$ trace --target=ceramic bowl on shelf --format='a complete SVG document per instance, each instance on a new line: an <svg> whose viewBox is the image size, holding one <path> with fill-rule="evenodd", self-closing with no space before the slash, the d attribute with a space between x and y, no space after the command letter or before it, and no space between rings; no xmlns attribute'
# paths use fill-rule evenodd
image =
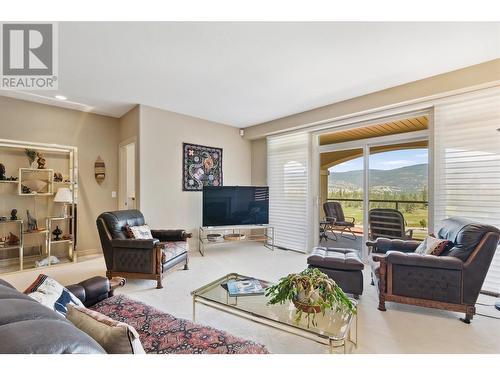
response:
<svg viewBox="0 0 500 375"><path fill-rule="evenodd" d="M234 233L230 233L232 234L228 234L224 235L224 240L231 241L237 241L246 239L244 234Z"/></svg>
<svg viewBox="0 0 500 375"><path fill-rule="evenodd" d="M211 242L219 242L223 240L222 236L219 234L208 234L207 236L207 240Z"/></svg>
<svg viewBox="0 0 500 375"><path fill-rule="evenodd" d="M34 192L38 193L44 191L48 184L46 181L40 180L26 180L28 181L23 181L23 183L21 183L32 191L30 192Z"/></svg>

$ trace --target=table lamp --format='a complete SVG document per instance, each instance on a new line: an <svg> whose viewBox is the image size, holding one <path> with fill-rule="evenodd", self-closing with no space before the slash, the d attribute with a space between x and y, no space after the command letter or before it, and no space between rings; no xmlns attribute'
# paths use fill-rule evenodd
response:
<svg viewBox="0 0 500 375"><path fill-rule="evenodd" d="M69 188L65 187L58 189L54 198L54 202L59 203L63 203L63 210L61 214L61 217L66 217L68 216L67 209L67 203L73 203L72 194Z"/></svg>

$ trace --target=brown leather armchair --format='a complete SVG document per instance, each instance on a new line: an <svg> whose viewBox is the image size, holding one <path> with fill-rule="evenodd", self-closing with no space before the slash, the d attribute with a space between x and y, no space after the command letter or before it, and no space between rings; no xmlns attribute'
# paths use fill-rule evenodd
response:
<svg viewBox="0 0 500 375"><path fill-rule="evenodd" d="M188 270L188 255L187 238L192 236L184 230L151 230L153 239L132 239L128 238L125 227L127 225L131 226L144 225L145 221L141 212L137 210L121 210L123 211L105 212L99 215L96 222L107 268L106 276L110 279L116 276L127 278L152 279L157 281L157 288L162 288L162 273L179 264L184 264L184 269Z"/></svg>
<svg viewBox="0 0 500 375"><path fill-rule="evenodd" d="M450 240L452 244L449 249L439 256L414 254L415 249L419 246L419 241L409 241L380 238L373 242L369 241L367 245L372 247L372 271L379 293L379 310L386 311L385 302L389 301L466 313L465 318L460 320L468 324L475 313L475 305L483 283L498 245L500 237L500 231L495 227L474 222L465 218L453 217L443 221L437 234L439 238Z"/></svg>

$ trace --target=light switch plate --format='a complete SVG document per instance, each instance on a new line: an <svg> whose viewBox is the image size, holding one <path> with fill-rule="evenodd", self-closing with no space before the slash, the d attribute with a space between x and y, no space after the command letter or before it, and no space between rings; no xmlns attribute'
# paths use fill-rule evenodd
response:
<svg viewBox="0 0 500 375"><path fill-rule="evenodd" d="M117 198L117 192L116 191L112 191L111 194L112 198Z"/></svg>

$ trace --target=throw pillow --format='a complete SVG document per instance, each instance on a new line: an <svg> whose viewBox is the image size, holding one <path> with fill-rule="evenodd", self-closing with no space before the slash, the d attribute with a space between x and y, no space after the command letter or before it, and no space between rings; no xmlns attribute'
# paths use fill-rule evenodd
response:
<svg viewBox="0 0 500 375"><path fill-rule="evenodd" d="M414 253L425 255L433 255L438 256L446 250L451 243L451 241L437 238L429 234L424 240L417 248Z"/></svg>
<svg viewBox="0 0 500 375"><path fill-rule="evenodd" d="M136 226L128 226L127 231L131 233L132 237L130 238L139 239L153 239L149 225L145 224L146 225Z"/></svg>
<svg viewBox="0 0 500 375"><path fill-rule="evenodd" d="M127 238L134 238L134 235L132 231L130 226L127 223L124 228L127 236Z"/></svg>
<svg viewBox="0 0 500 375"><path fill-rule="evenodd" d="M99 312L88 309L84 307L76 306L68 306L67 319L73 323L76 327L86 333L101 345L108 354L145 354L137 332L133 327L125 323L114 320Z"/></svg>
<svg viewBox="0 0 500 375"><path fill-rule="evenodd" d="M41 273L34 282L23 292L43 305L65 316L67 312L67 306L69 305L84 306L82 302L72 293L66 288L53 279Z"/></svg>

